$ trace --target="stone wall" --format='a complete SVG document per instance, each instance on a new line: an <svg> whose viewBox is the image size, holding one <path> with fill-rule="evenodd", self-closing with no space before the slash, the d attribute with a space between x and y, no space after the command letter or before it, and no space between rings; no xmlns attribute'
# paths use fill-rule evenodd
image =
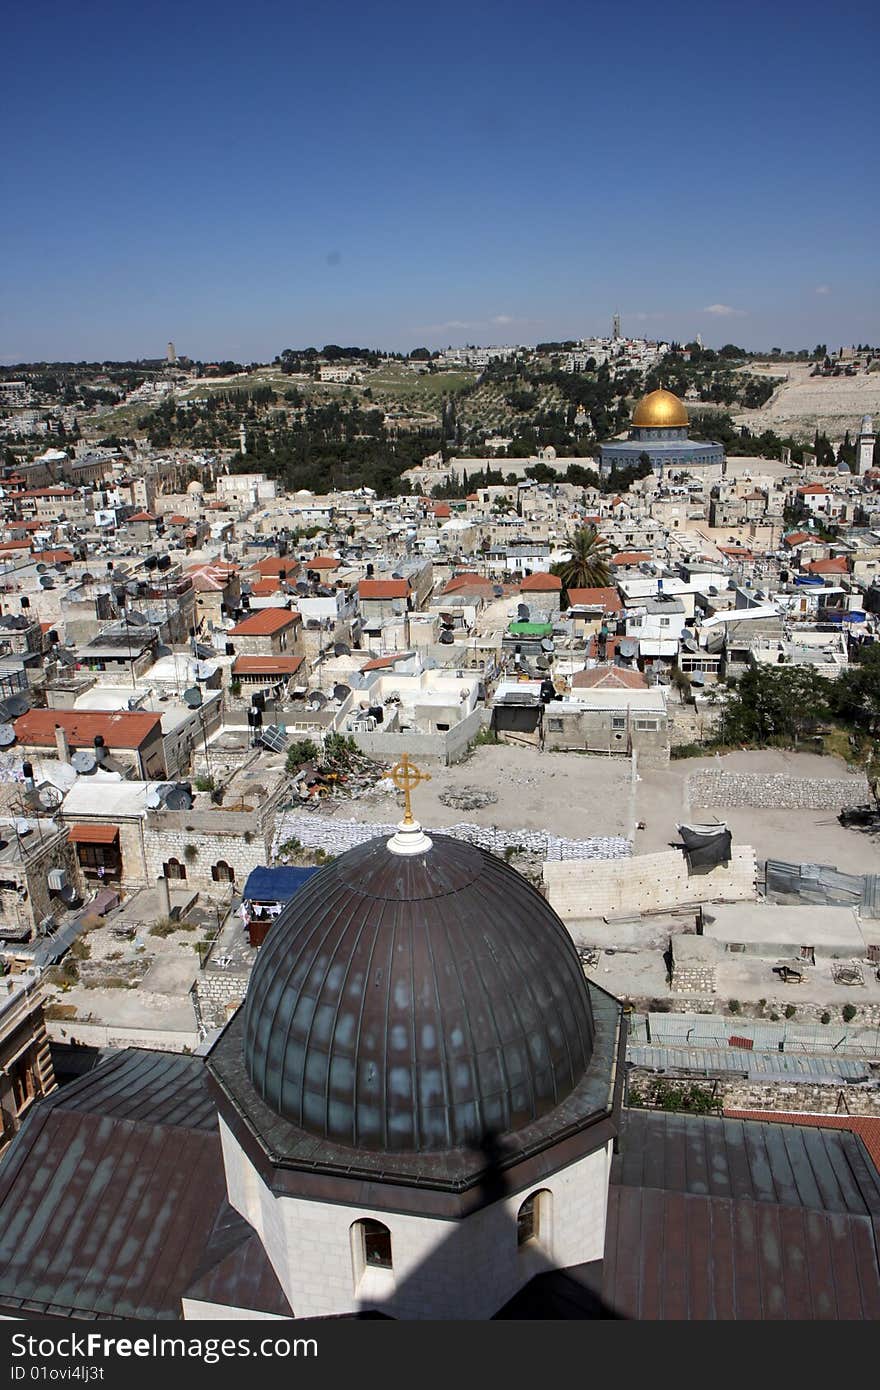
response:
<svg viewBox="0 0 880 1390"><path fill-rule="evenodd" d="M249 975L238 972L229 972L209 967L199 973L194 988L198 1015L207 1029L224 1026L234 1009L240 1005L246 994Z"/></svg>
<svg viewBox="0 0 880 1390"><path fill-rule="evenodd" d="M769 776L705 769L688 776L688 791L690 806L717 809L740 807L760 809L810 809L839 811L843 806L867 802L870 798L867 782L863 774L854 774L844 779L799 779L780 774Z"/></svg>
<svg viewBox="0 0 880 1390"><path fill-rule="evenodd" d="M491 722L491 712L480 706L445 733L424 734L411 731L390 733L378 729L373 732L353 732L351 736L359 749L366 754L380 761L397 760L405 750L414 758L438 759L446 765L460 761L465 756L478 733Z"/></svg>
<svg viewBox="0 0 880 1390"><path fill-rule="evenodd" d="M476 845L500 856L509 848L537 854L546 860L627 860L631 853L631 842L622 837L595 837L584 840L569 840L540 831L508 830L465 823L433 829L426 827L427 833L444 834ZM313 813L286 809L276 817L273 854L288 840L297 839L306 848L321 848L334 857L379 835L389 837L396 832L396 825L329 818Z"/></svg>
<svg viewBox="0 0 880 1390"><path fill-rule="evenodd" d="M684 852L675 849L631 858L625 861L603 860L594 863L544 862L543 875L546 895L554 909L564 918L601 917L612 914L636 914L669 909L697 902L754 900L757 896L755 851L751 846L734 846L729 864L717 866L706 874L689 876Z"/></svg>
<svg viewBox="0 0 880 1390"><path fill-rule="evenodd" d="M683 967L675 966L670 987L672 993L714 997L716 986L716 977L714 967L693 965Z"/></svg>
<svg viewBox="0 0 880 1390"><path fill-rule="evenodd" d="M754 1110L880 1116L880 1090L875 1083L839 1085L820 1085L796 1082L771 1082L735 1080L717 1080L700 1076L678 1077L673 1082L683 1088L692 1083L713 1090L719 1104L725 1110ZM641 1093L646 1091L650 1094L652 1085L659 1079L655 1072L633 1066L629 1073L628 1084Z"/></svg>

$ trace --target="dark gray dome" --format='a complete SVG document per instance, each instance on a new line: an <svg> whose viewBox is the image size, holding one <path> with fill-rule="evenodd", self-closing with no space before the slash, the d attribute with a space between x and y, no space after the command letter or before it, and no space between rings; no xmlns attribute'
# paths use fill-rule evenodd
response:
<svg viewBox="0 0 880 1390"><path fill-rule="evenodd" d="M478 1144L487 1133L508 1133L529 1124L560 1104L585 1074L593 1048L593 1018L584 972L565 926L537 891L502 860L460 841L437 834L430 852L409 857L390 852L383 837L352 850L311 878L285 909L262 945L251 977L244 1010L244 1058L255 1090L275 1112L312 1134L352 1147L390 1152L432 1152Z"/></svg>

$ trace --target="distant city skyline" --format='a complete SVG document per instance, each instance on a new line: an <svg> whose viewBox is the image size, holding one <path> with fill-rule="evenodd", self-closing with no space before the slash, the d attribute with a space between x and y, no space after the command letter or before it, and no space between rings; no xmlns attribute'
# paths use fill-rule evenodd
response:
<svg viewBox="0 0 880 1390"><path fill-rule="evenodd" d="M244 10L225 1L183 8L158 0L148 16L99 0L83 10L51 1L9 13L4 34L12 61L5 82L7 143L0 362L163 357L168 339L192 359L269 360L283 349L335 342L392 351L605 336L617 311L624 335L785 350L880 341L877 229L880 207L873 154L878 17L864 0L834 12L812 1L713 7L686 0L659 7L636 0L622 12L563 1L544 8L490 0L476 12L454 1L438 15L399 4L318 12L257 0ZM39 50L39 90L26 55Z"/></svg>

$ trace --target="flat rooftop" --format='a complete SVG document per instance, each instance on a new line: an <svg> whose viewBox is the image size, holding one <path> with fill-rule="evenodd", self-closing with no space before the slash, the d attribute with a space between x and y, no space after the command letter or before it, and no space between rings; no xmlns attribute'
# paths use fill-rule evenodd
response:
<svg viewBox="0 0 880 1390"><path fill-rule="evenodd" d="M723 944L767 945L769 949L783 944L799 950L801 946L833 947L848 955L864 956L866 947L857 916L851 908L804 905L787 905L745 902L733 904L712 904L704 914L704 935Z"/></svg>

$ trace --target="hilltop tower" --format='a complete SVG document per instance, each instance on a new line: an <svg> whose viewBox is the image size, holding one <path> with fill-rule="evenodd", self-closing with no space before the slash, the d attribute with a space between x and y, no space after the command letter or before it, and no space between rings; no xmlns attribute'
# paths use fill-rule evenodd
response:
<svg viewBox="0 0 880 1390"><path fill-rule="evenodd" d="M873 459L876 436L871 415L865 415L862 420L860 429L857 439L857 470L860 475L865 473L873 467Z"/></svg>

